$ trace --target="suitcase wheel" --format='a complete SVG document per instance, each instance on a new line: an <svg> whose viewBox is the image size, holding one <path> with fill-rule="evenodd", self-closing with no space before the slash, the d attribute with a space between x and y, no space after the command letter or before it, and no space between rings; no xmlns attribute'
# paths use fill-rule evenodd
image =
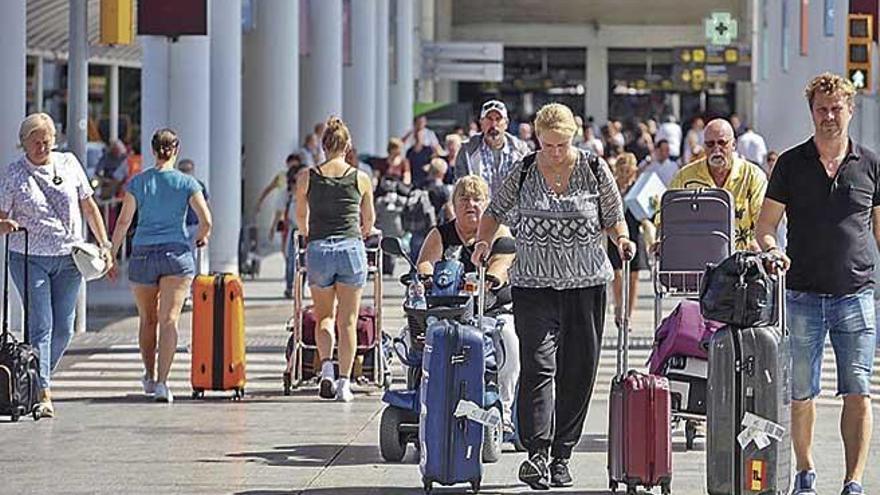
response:
<svg viewBox="0 0 880 495"><path fill-rule="evenodd" d="M612 480L612 481L609 482L609 487L612 494L616 494L618 488L618 484L617 482Z"/></svg>
<svg viewBox="0 0 880 495"><path fill-rule="evenodd" d="M478 478L476 479L471 481L471 488L473 493L479 493L481 485L481 480L482 479Z"/></svg>
<svg viewBox="0 0 880 495"><path fill-rule="evenodd" d="M634 486L629 486L628 485L626 494L629 495L638 495L638 491L636 487Z"/></svg>
<svg viewBox="0 0 880 495"><path fill-rule="evenodd" d="M290 373L285 372L283 375L283 396L287 396L291 395L292 389L292 379Z"/></svg>
<svg viewBox="0 0 880 495"><path fill-rule="evenodd" d="M695 439L697 436L697 431L696 424L692 420L686 421L685 427L686 445L686 450L693 450L694 448Z"/></svg>
<svg viewBox="0 0 880 495"><path fill-rule="evenodd" d="M192 393L192 398L195 399L200 399L204 397L204 390L198 389L194 389Z"/></svg>
<svg viewBox="0 0 880 495"><path fill-rule="evenodd" d="M433 482L431 481L424 481L423 484L424 491L427 495L428 494L432 493L433 486Z"/></svg>
<svg viewBox="0 0 880 495"><path fill-rule="evenodd" d="M671 493L671 489L670 482L664 482L661 486L661 493L664 495L670 495Z"/></svg>
<svg viewBox="0 0 880 495"><path fill-rule="evenodd" d="M19 418L19 415L14 413L10 416L11 422L18 422Z"/></svg>
<svg viewBox="0 0 880 495"><path fill-rule="evenodd" d="M243 388L238 388L234 390L233 395L233 400L236 401L241 401L244 397L245 393L245 389L242 387Z"/></svg>

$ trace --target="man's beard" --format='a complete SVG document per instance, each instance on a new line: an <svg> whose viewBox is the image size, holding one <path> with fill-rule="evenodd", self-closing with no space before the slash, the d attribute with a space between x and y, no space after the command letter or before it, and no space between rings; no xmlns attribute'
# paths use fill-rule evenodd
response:
<svg viewBox="0 0 880 495"><path fill-rule="evenodd" d="M725 168L728 164L729 160L722 156L718 156L714 157L710 157L707 161L709 165L713 168L718 169Z"/></svg>
<svg viewBox="0 0 880 495"><path fill-rule="evenodd" d="M501 131L496 128L492 128L487 131L487 135L492 138L494 139L500 136L501 135Z"/></svg>

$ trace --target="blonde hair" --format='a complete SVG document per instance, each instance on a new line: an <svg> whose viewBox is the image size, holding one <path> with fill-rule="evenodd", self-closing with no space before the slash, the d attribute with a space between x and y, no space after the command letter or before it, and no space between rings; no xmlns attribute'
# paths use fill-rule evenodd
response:
<svg viewBox="0 0 880 495"><path fill-rule="evenodd" d="M430 162L428 168L428 174L433 177L439 176L441 177L445 175L448 170L448 165L446 161L442 158L433 158Z"/></svg>
<svg viewBox="0 0 880 495"><path fill-rule="evenodd" d="M24 148L24 143L31 134L39 130L46 130L50 135L54 144L56 133L55 123L50 115L41 112L39 113L33 113L27 116L22 122L20 126L19 135L20 146Z"/></svg>
<svg viewBox="0 0 880 495"><path fill-rule="evenodd" d="M824 72L810 80L805 89L805 97L807 98L810 108L812 109L815 97L818 92L822 93L829 96L837 94L844 96L848 104L852 104L856 93L856 89L852 83L847 79L839 75L828 72Z"/></svg>
<svg viewBox="0 0 880 495"><path fill-rule="evenodd" d="M341 153L345 151L346 147L350 145L350 133L346 125L339 117L332 116L327 120L325 129L321 140L324 150L329 154Z"/></svg>
<svg viewBox="0 0 880 495"><path fill-rule="evenodd" d="M615 177L619 177L626 173L637 171L637 157L632 153L626 152L617 156L613 169Z"/></svg>
<svg viewBox="0 0 880 495"><path fill-rule="evenodd" d="M487 183L482 177L475 175L466 175L457 180L454 186L452 197L454 203L460 198L472 198L481 201L488 201L489 197L489 188Z"/></svg>
<svg viewBox="0 0 880 495"><path fill-rule="evenodd" d="M389 139L386 150L390 154L392 150L396 149L402 151L404 145L402 139L395 137Z"/></svg>
<svg viewBox="0 0 880 495"><path fill-rule="evenodd" d="M573 136L577 131L579 127L576 122L573 113L569 107L559 103L551 103L543 106L537 113L534 124L536 132L540 134L551 131L568 136Z"/></svg>

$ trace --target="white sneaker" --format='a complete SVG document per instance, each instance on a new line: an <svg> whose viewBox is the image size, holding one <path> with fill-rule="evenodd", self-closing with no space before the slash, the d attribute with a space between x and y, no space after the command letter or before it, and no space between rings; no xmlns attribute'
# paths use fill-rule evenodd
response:
<svg viewBox="0 0 880 495"><path fill-rule="evenodd" d="M155 400L158 402L168 403L169 404L173 402L173 395L171 391L165 383L160 382L155 384Z"/></svg>
<svg viewBox="0 0 880 495"><path fill-rule="evenodd" d="M351 390L350 380L346 379L341 379L337 382L336 391L336 400L343 402L351 402L354 400L354 396Z"/></svg>
<svg viewBox="0 0 880 495"><path fill-rule="evenodd" d="M154 379L150 378L149 379L145 373L141 381L143 387L144 395L151 396L155 394L156 386L157 385Z"/></svg>

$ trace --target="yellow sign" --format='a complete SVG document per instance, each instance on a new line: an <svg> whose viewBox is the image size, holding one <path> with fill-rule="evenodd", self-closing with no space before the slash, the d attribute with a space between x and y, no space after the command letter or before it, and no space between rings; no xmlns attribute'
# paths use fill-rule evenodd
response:
<svg viewBox="0 0 880 495"><path fill-rule="evenodd" d="M750 491L761 491L765 490L766 480L765 481L766 473L764 461L760 460L751 460L749 467L749 474L748 483Z"/></svg>
<svg viewBox="0 0 880 495"><path fill-rule="evenodd" d="M100 43L109 45L126 44L131 44L133 41L133 0L101 0L100 9Z"/></svg>

